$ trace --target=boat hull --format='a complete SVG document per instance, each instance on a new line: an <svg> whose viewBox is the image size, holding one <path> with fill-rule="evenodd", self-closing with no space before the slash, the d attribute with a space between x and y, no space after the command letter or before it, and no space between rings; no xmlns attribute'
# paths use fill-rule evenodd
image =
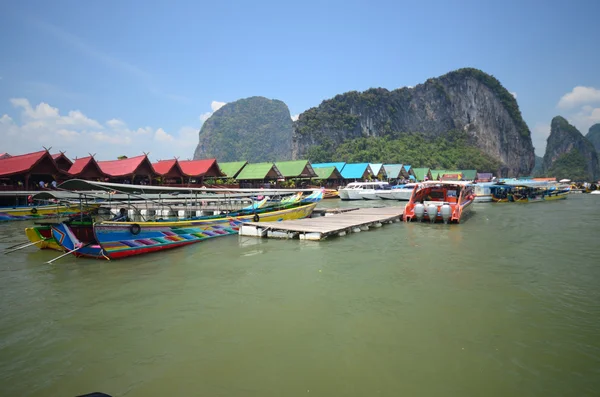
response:
<svg viewBox="0 0 600 397"><path fill-rule="evenodd" d="M414 189L395 189L387 191L378 193L377 194L378 197L385 200L408 201L410 200L413 190Z"/></svg>
<svg viewBox="0 0 600 397"><path fill-rule="evenodd" d="M474 199L474 202L492 202L493 200L493 198L491 194L487 195L476 195Z"/></svg>
<svg viewBox="0 0 600 397"><path fill-rule="evenodd" d="M56 240L53 235L51 225L40 224L36 226L27 228L25 230L26 237L37 247L41 249L48 249L60 251L64 251L65 250ZM79 240L88 241L94 239L93 224L91 219L87 221L82 222L78 221L70 221L69 224L74 236Z"/></svg>
<svg viewBox="0 0 600 397"><path fill-rule="evenodd" d="M48 249L60 251L65 251L56 241L52 235L52 231L51 227L47 226L43 226L41 227L34 227L26 228L25 231L26 236L30 242L35 243L34 245L40 249Z"/></svg>

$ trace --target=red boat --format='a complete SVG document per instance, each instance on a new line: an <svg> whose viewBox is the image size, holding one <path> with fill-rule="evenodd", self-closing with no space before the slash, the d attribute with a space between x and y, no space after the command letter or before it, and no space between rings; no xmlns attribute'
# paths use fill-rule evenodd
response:
<svg viewBox="0 0 600 397"><path fill-rule="evenodd" d="M404 211L403 218L405 222L416 220L416 221L427 220L432 223L436 222L451 223L459 223L464 219L466 214L470 211L470 207L474 200L474 189L471 182L461 181L427 181L418 185L413 192L411 198Z"/></svg>

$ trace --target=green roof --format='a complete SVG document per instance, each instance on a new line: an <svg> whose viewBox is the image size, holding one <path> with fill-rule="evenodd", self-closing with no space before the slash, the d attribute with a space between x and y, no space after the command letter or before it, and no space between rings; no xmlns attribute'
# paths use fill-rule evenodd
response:
<svg viewBox="0 0 600 397"><path fill-rule="evenodd" d="M319 179L342 179L340 172L339 172L335 166L332 166L328 167L316 168L314 169Z"/></svg>
<svg viewBox="0 0 600 397"><path fill-rule="evenodd" d="M283 177L278 169L274 163L256 163L254 164L247 164L237 176L236 179L239 180L253 180L276 179Z"/></svg>
<svg viewBox="0 0 600 397"><path fill-rule="evenodd" d="M305 178L314 177L317 175L308 161L309 160L298 160L296 161L283 161L275 163L276 167L280 171L284 178L297 178L301 177Z"/></svg>
<svg viewBox="0 0 600 397"><path fill-rule="evenodd" d="M428 168L412 168L413 171L415 176L415 179L419 181L423 181L425 180L425 176L430 172L430 169Z"/></svg>
<svg viewBox="0 0 600 397"><path fill-rule="evenodd" d="M238 174L244 167L247 163L247 161L241 161L239 162L231 162L219 163L219 167L224 174L229 178L235 178Z"/></svg>
<svg viewBox="0 0 600 397"><path fill-rule="evenodd" d="M475 180L477 175L477 170L463 170L459 171L462 172L464 180Z"/></svg>

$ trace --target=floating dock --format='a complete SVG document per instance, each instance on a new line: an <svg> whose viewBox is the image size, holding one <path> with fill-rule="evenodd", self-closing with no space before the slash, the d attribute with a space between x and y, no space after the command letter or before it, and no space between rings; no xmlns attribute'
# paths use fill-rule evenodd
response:
<svg viewBox="0 0 600 397"><path fill-rule="evenodd" d="M239 234L245 236L289 239L294 238L305 240L321 240L331 236L343 236L350 233L354 233L380 227L386 223L400 222L404 207L383 207L379 208L367 208L357 209L337 214L328 214L320 217L286 221L272 222L244 222L239 229Z"/></svg>

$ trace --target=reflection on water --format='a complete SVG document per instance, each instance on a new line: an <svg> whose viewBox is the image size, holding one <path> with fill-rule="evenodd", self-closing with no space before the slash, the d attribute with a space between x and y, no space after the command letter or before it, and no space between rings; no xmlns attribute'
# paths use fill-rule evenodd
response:
<svg viewBox="0 0 600 397"><path fill-rule="evenodd" d="M394 224L372 231L317 242L274 240L232 236L162 253L119 261L104 262L67 257L49 265L43 263L59 253L29 249L2 257L0 268L0 396L70 396L98 390L117 396L205 395L218 396L365 396L369 395L482 396L594 396L600 388L600 272L597 249L600 226L600 201L596 196L578 195L561 202L526 205L476 204L474 215L462 225ZM0 224L0 249L22 241L25 223ZM374 203L326 201L325 206L370 206Z"/></svg>

